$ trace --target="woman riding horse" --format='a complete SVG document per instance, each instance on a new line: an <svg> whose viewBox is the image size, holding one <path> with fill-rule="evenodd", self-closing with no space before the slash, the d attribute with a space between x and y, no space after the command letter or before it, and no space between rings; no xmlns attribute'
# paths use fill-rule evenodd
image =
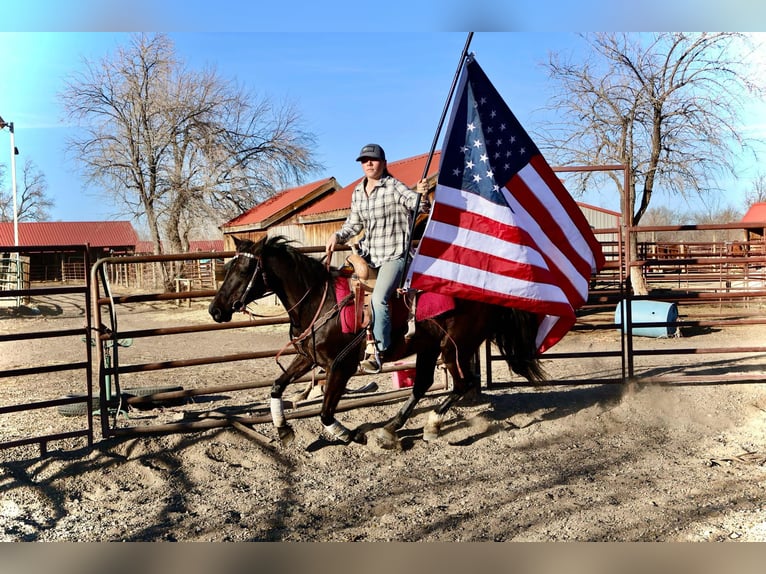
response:
<svg viewBox="0 0 766 574"><path fill-rule="evenodd" d="M326 432L333 438L346 443L367 441L361 427L351 431L336 420L335 413L348 381L357 371L364 347L365 331L348 333L342 327L340 313L342 305L336 298L335 287L338 272L295 248L283 237L264 238L256 243L235 238L236 254L228 264L224 280L209 307L209 313L217 323L230 321L234 311L243 311L250 302L272 293L278 297L290 318L290 336L297 353L291 363L275 381L271 390L271 410L273 422L283 442L293 439L293 431L287 423L282 406L282 395L287 385L319 365L326 370L326 381L320 419ZM488 339L494 342L512 370L530 381L543 380L544 374L540 365L535 341L538 323L538 316L522 310L456 298L453 308L435 317L419 320L413 339L404 339L405 323L400 330L394 330L390 352L392 360L417 353L415 379L410 397L395 416L384 424L378 436L383 447L394 447L397 442L396 431L406 423L416 405L433 383L436 363L440 355L453 381L453 388L432 413L424 431L424 440L437 437L444 416L452 405L468 391L481 384L470 364L481 343Z"/></svg>

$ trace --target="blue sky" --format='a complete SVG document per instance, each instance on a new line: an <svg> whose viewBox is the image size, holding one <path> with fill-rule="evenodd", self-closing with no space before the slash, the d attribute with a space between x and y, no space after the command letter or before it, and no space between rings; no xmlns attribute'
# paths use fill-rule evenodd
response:
<svg viewBox="0 0 766 574"><path fill-rule="evenodd" d="M288 32L216 31L213 24L210 32L192 31L169 32L179 57L192 67L214 64L222 75L235 79L276 101L289 100L300 110L307 130L316 134L318 159L326 167L310 179L334 176L345 186L361 174L354 159L361 146L372 141L383 145L390 159L399 159L429 151L467 33L428 30L421 32ZM130 34L119 32L0 32L0 59L3 71L0 95L0 116L15 123L18 175L28 156L47 177L49 194L55 202L51 219L67 221L119 218L119 209L100 196L98 189L86 188L73 163L64 152L66 138L73 128L66 124L57 98L67 74L81 67L83 58L97 61L127 42ZM584 44L572 32L477 32L470 46L481 65L527 130L531 132L542 118L540 109L547 101L551 87L541 65L551 51L579 50ZM619 198L602 194L579 199L610 209L619 210ZM0 162L9 167L8 130L0 131ZM740 195L752 186L745 181L739 183ZM11 178L0 183L7 190Z"/></svg>

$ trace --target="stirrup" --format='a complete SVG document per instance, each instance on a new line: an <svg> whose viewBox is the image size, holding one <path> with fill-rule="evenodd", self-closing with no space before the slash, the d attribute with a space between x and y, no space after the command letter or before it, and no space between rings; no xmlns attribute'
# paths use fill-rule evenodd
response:
<svg viewBox="0 0 766 574"><path fill-rule="evenodd" d="M407 331L404 336L405 339L411 339L415 335L416 329L416 322L414 316L408 320L407 327Z"/></svg>
<svg viewBox="0 0 766 574"><path fill-rule="evenodd" d="M381 365L374 354L368 358L361 361L359 367L361 371L367 374L378 374L381 370Z"/></svg>

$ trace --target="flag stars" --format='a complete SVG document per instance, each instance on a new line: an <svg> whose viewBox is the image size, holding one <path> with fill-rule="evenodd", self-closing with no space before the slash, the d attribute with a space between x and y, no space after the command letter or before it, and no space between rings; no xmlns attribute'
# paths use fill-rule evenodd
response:
<svg viewBox="0 0 766 574"><path fill-rule="evenodd" d="M487 163L489 158L488 157L486 153L485 153L480 156L480 161Z"/></svg>
<svg viewBox="0 0 766 574"><path fill-rule="evenodd" d="M466 169L470 170L473 169L474 165L472 161L469 160L466 164Z"/></svg>
<svg viewBox="0 0 766 574"><path fill-rule="evenodd" d="M475 139L473 143L473 147L478 148L482 147L483 144L482 143L480 139Z"/></svg>
<svg viewBox="0 0 766 574"><path fill-rule="evenodd" d="M473 177L474 182L479 183L481 180L482 179L480 175L476 174Z"/></svg>
<svg viewBox="0 0 766 574"><path fill-rule="evenodd" d="M467 129L469 132L473 132L476 128L475 124L472 122L467 125Z"/></svg>
<svg viewBox="0 0 766 574"><path fill-rule="evenodd" d="M494 173L490 168L486 173L486 177L491 178L489 179L493 178L494 174Z"/></svg>

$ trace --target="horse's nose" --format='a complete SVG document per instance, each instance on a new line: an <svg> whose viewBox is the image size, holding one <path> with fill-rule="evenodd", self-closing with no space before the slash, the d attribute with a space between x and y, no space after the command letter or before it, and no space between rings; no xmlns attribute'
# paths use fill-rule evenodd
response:
<svg viewBox="0 0 766 574"><path fill-rule="evenodd" d="M216 322L221 322L222 318L222 313L219 307L215 305L212 301L208 308L209 313Z"/></svg>

